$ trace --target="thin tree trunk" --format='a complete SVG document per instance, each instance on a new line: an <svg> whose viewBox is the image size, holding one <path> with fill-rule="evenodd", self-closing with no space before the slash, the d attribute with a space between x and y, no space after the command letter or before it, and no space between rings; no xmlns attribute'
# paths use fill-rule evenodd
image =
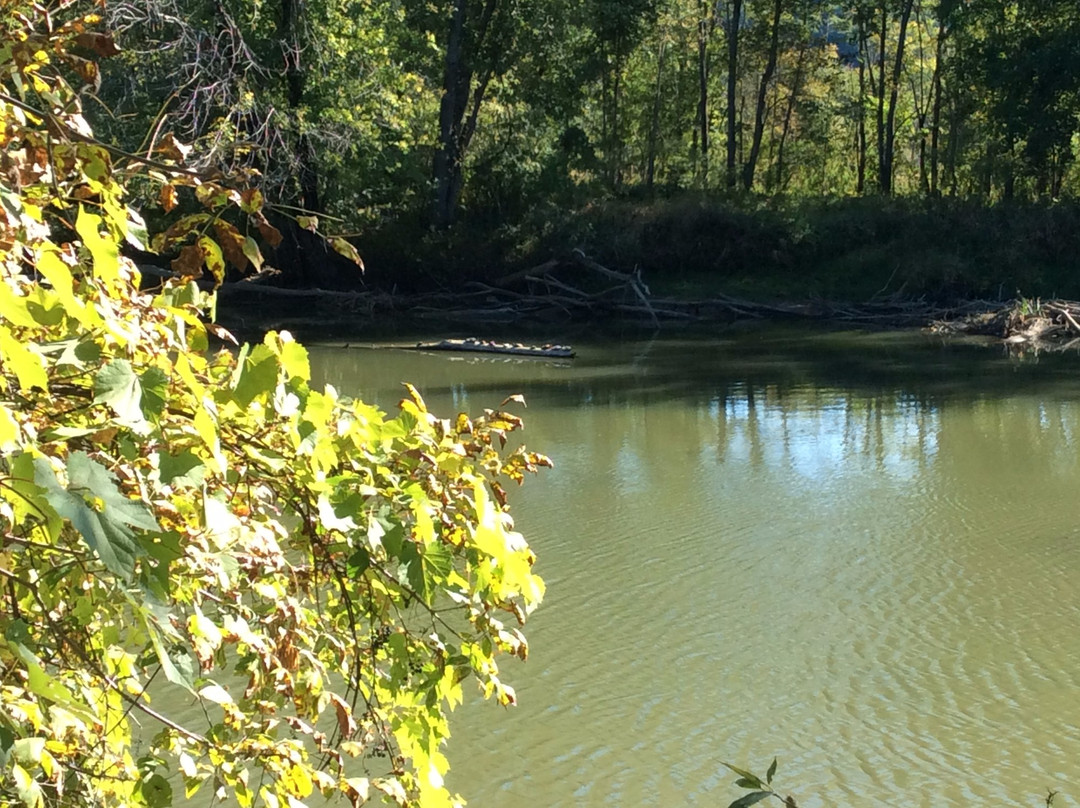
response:
<svg viewBox="0 0 1080 808"><path fill-rule="evenodd" d="M622 59L618 54L620 49L617 52L613 88L612 125L612 145L611 186L616 189L621 185L622 177L622 149L623 143L619 127L619 111L621 98L622 80Z"/></svg>
<svg viewBox="0 0 1080 808"><path fill-rule="evenodd" d="M646 174L646 185L651 195L654 185L655 167L660 125L660 116L662 96L662 81L665 53L665 42L661 40L658 52L657 70L648 146L648 154Z"/></svg>
<svg viewBox="0 0 1080 808"><path fill-rule="evenodd" d="M881 0L880 34L878 60L878 79L876 87L877 113L876 121L877 129L876 135L877 145L878 179L879 189L887 186L885 159L885 68L888 23L887 0Z"/></svg>
<svg viewBox="0 0 1080 808"><path fill-rule="evenodd" d="M885 135L885 150L883 164L881 191L886 194L892 194L895 135L895 118L907 27L915 0L906 0L902 9L896 52L894 60Z"/></svg>
<svg viewBox="0 0 1080 808"><path fill-rule="evenodd" d="M732 0L732 6L729 22L728 37L727 114L727 148L726 183L729 188L735 188L737 181L736 99L738 58L738 44L743 0Z"/></svg>
<svg viewBox="0 0 1080 808"><path fill-rule="evenodd" d="M776 67L778 53L780 21L782 12L782 0L774 0L773 16L769 50L758 91L755 113L755 121L749 156L744 166L742 179L744 190L748 192L752 190L757 161L759 157L764 127L768 87Z"/></svg>
<svg viewBox="0 0 1080 808"><path fill-rule="evenodd" d="M709 162L709 128L708 105L708 21L704 12L698 24L698 75L699 93L697 118L700 135L700 167L702 186L707 186ZM702 2L701 11L706 12L708 7L706 2Z"/></svg>
<svg viewBox="0 0 1080 808"><path fill-rule="evenodd" d="M859 53L859 93L856 125L857 131L857 170L856 193L861 196L865 190L865 184L867 153L866 116L866 68L869 61L868 34L865 20L860 13L858 23Z"/></svg>
<svg viewBox="0 0 1080 808"><path fill-rule="evenodd" d="M801 87L803 76L807 51L807 46L805 42L800 48L796 66L796 71L785 112L784 120L778 146L776 167L776 189L781 193L786 185L784 174L784 153L786 141L789 133L794 110Z"/></svg>
<svg viewBox="0 0 1080 808"><path fill-rule="evenodd" d="M942 61L944 57L944 43L947 36L947 30L944 23L939 23L938 37L936 45L935 64L932 82L932 91L934 95L934 101L931 114L930 153L930 185L929 190L931 197L940 195L938 184L939 180L939 160L940 126L942 102Z"/></svg>

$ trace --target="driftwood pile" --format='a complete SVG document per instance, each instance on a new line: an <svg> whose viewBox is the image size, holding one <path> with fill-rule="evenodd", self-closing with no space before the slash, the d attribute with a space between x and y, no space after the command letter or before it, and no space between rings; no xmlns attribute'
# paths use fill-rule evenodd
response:
<svg viewBox="0 0 1080 808"><path fill-rule="evenodd" d="M1007 344L1022 346L1029 345L1055 348L1063 350L1080 346L1080 303L1060 300L1044 301L1021 299L1005 303L987 304L985 309L956 319L939 321L932 324L930 330L939 333L984 335L1002 338Z"/></svg>

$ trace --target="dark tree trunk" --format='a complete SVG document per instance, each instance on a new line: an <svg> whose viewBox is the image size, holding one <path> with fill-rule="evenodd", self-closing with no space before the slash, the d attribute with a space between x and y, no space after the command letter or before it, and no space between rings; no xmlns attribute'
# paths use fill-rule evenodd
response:
<svg viewBox="0 0 1080 808"><path fill-rule="evenodd" d="M884 158L885 150L885 71L888 17L886 0L881 0L880 32L878 60L878 74L876 86L877 111L876 118L876 130L878 177L879 189L887 184Z"/></svg>
<svg viewBox="0 0 1080 808"><path fill-rule="evenodd" d="M932 82L932 90L934 97L931 115L930 132L930 169L929 192L931 196L940 196L939 185L939 168L940 126L942 103L942 61L944 57L944 43L947 36L947 29L942 22L939 27L936 49L935 64Z"/></svg>
<svg viewBox="0 0 1080 808"><path fill-rule="evenodd" d="M882 162L881 191L885 194L891 194L893 189L893 176L895 133L895 119L899 86L904 54L906 33L907 27L915 0L905 0L901 14L896 53L894 58L888 110L885 133L885 149Z"/></svg>
<svg viewBox="0 0 1080 808"><path fill-rule="evenodd" d="M860 13L858 24L859 54L859 92L856 124L857 152L857 165L856 194L861 195L865 190L865 185L867 154L866 109L866 79L867 65L869 61L868 34L865 20Z"/></svg>
<svg viewBox="0 0 1080 808"><path fill-rule="evenodd" d="M700 168L702 185L707 186L709 162L709 128L708 105L708 76L709 72L708 57L708 46L709 26L707 17L704 13L698 24L698 76L699 92L697 118L700 136ZM703 2L701 6L703 12L707 11L707 3Z"/></svg>
<svg viewBox="0 0 1080 808"><path fill-rule="evenodd" d="M304 49L300 41L299 22L300 7L296 0L282 0L279 35L283 50L288 107L294 113L303 105L306 81L305 70L301 60ZM302 131L298 134L295 150L299 189L299 205L308 211L319 212L321 207L318 190L318 175L315 150L307 133Z"/></svg>
<svg viewBox="0 0 1080 808"><path fill-rule="evenodd" d="M732 7L729 22L728 34L727 117L726 126L727 134L726 185L731 188L735 187L737 182L737 173L736 102L739 32L743 0L732 0Z"/></svg>
<svg viewBox="0 0 1080 808"><path fill-rule="evenodd" d="M450 22L444 61L443 94L440 103L439 128L439 145L433 160L433 177L435 193L433 209L433 220L437 227L448 227L454 220L464 179L463 166L465 154L475 132L481 107L489 84L497 72L497 57L489 57L477 81L478 66L498 4L498 0L486 0L475 24L469 22L468 0L455 0Z"/></svg>
<svg viewBox="0 0 1080 808"><path fill-rule="evenodd" d="M460 126L467 101L466 97L471 79L466 68L464 56L464 37L467 8L467 0L455 0L444 61L443 92L440 104L439 129L439 147L434 156L433 175L435 188L434 221L437 227L445 227L453 222L461 180Z"/></svg>
<svg viewBox="0 0 1080 808"><path fill-rule="evenodd" d="M778 56L780 22L782 11L782 0L774 0L772 25L769 50L766 64L761 77L755 111L755 120L749 156L744 166L742 179L744 190L748 192L752 190L757 162L759 156L764 129L768 88L775 70Z"/></svg>

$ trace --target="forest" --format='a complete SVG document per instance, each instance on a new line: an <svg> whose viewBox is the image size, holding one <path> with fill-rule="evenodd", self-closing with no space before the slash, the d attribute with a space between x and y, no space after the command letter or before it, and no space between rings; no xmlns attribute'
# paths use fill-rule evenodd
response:
<svg viewBox="0 0 1080 808"><path fill-rule="evenodd" d="M266 199L281 213L316 215L322 231L348 237L365 257L369 283L426 286L491 275L580 247L609 265L671 278L723 277L736 286L765 271L774 280L751 291L802 294L834 291L827 282L806 284L808 266L849 296L865 296L899 268L908 292L1005 293L1067 291L1078 231L1073 199L1080 180L1080 8L1069 0L861 0L846 4L800 0L479 0L371 2L367 0L127 0L108 4L106 24L117 50L88 81L87 113L99 136L137 152L161 149L171 139L194 146L201 167L258 171ZM292 254L277 257L290 285L350 285L355 279L336 280Z"/></svg>

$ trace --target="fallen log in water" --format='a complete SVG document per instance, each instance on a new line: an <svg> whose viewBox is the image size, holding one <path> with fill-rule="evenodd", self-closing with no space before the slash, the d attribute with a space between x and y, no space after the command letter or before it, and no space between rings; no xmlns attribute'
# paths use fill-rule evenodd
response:
<svg viewBox="0 0 1080 808"><path fill-rule="evenodd" d="M549 344L538 346L515 343L504 343L469 338L465 339L448 339L437 342L418 343L414 346L400 346L407 349L421 350L490 353L532 357L555 358L573 358L576 354L570 346Z"/></svg>

